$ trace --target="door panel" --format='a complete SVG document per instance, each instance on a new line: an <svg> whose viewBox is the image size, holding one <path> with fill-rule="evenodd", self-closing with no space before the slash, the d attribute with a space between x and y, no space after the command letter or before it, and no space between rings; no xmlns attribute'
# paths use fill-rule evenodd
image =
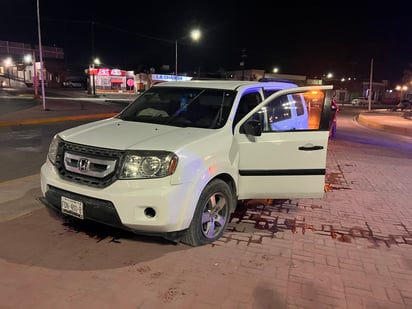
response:
<svg viewBox="0 0 412 309"><path fill-rule="evenodd" d="M239 174L238 191L239 199L260 198L321 198L324 193L324 187L327 151L329 132L326 122L330 121L331 114L324 111L330 108L330 102L331 96L326 94L326 90L331 90L333 86L320 86L316 87L303 87L279 91L268 98L242 119L235 128L235 137L239 150ZM276 110L273 106L274 102L285 102L287 96L289 107L295 108L287 94L301 94L304 99L308 117L306 127L298 126L291 124L290 128L284 128L280 131L273 131L271 124L271 110ZM250 118L259 119L262 127L262 132L260 136L247 135L242 125ZM314 96L314 91L318 92Z"/></svg>

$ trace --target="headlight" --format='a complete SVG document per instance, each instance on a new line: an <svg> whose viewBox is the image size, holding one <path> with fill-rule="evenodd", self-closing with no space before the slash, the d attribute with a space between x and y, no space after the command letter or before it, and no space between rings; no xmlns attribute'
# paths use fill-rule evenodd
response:
<svg viewBox="0 0 412 309"><path fill-rule="evenodd" d="M48 157L52 164L54 165L56 162L57 155L59 143L60 143L61 139L58 135L55 135L52 140L49 146Z"/></svg>
<svg viewBox="0 0 412 309"><path fill-rule="evenodd" d="M124 161L122 167L120 175L120 179L133 179L152 178L156 178L165 177L171 175L175 172L177 165L178 159L177 155L171 152L161 151L143 151L139 152L134 152L126 153Z"/></svg>

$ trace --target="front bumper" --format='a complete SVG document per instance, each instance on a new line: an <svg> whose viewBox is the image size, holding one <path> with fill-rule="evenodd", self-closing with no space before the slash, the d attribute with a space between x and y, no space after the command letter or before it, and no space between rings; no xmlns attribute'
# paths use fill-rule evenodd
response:
<svg viewBox="0 0 412 309"><path fill-rule="evenodd" d="M41 168L41 190L47 205L61 213L61 197L63 196L83 203L84 218L109 225L139 232L158 233L167 233L180 231L189 227L199 196L192 183L172 185L169 177L154 179L130 180L118 180L104 188L96 188L65 180L60 177L51 163L47 160Z"/></svg>

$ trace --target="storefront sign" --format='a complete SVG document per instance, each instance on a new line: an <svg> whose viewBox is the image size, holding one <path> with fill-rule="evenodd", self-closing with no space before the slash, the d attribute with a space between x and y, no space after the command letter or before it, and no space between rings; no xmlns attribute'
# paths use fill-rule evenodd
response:
<svg viewBox="0 0 412 309"><path fill-rule="evenodd" d="M178 80L180 81L187 80L191 80L192 78L193 77L186 76L164 75L166 74L164 74L152 74L152 80L155 81L174 81Z"/></svg>
<svg viewBox="0 0 412 309"><path fill-rule="evenodd" d="M110 76L110 74L111 70L106 68L99 68L97 74L97 75L102 76Z"/></svg>

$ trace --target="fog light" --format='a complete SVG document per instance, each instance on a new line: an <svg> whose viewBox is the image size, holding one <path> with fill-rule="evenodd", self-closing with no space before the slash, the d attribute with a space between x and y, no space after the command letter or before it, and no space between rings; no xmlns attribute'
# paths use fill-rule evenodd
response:
<svg viewBox="0 0 412 309"><path fill-rule="evenodd" d="M145 216L149 218L152 218L156 216L156 212L153 208L149 207L145 209L144 212Z"/></svg>

